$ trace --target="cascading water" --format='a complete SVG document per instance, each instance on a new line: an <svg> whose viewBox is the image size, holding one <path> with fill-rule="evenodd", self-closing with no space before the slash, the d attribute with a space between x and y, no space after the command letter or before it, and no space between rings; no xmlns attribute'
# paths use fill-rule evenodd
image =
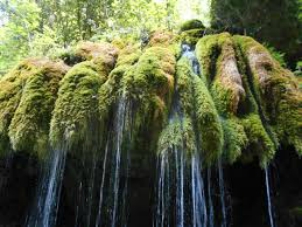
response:
<svg viewBox="0 0 302 227"><path fill-rule="evenodd" d="M201 173L200 165L198 156L196 154L192 154L191 158L186 155L186 152L182 145L176 146L172 145L160 154L159 163L159 170L158 181L156 214L155 223L155 227L175 226L179 227L190 226L198 227L207 226L207 208L205 200L204 185ZM174 211L172 207L176 207Z"/></svg>
<svg viewBox="0 0 302 227"><path fill-rule="evenodd" d="M104 160L103 159L102 174L101 183L99 191L99 202L97 216L95 227L99 227L101 222L101 216L103 203L104 191L105 180L106 172L106 167L108 155L109 144L108 141L107 141L105 149Z"/></svg>
<svg viewBox="0 0 302 227"><path fill-rule="evenodd" d="M200 75L200 69L199 65L198 60L196 57L195 52L188 44L182 44L182 56L188 59L190 63L192 69L195 75Z"/></svg>
<svg viewBox="0 0 302 227"><path fill-rule="evenodd" d="M173 144L167 149L161 152L159 156L159 169L157 197L156 223L156 227L171 226L184 227L182 226L205 227L215 227L214 207L212 199L211 171L210 167L207 171L207 189L205 186L202 175L201 158L198 154L199 149L197 138L199 139L197 127L194 127L194 121L195 117L193 112L192 118L195 135L195 147L194 151L187 151L183 145L185 139L182 134L184 118L180 112L180 104L177 94L174 97L174 103L167 128L172 127L178 127L173 131L180 131L181 140L177 144ZM225 203L225 195L223 169L221 160L218 160L217 172L218 174L218 186L220 198L221 214L221 227L227 227L227 215ZM200 71L198 62L194 52L188 44L182 44L182 57L188 59L194 74L191 76L196 76L200 75ZM176 200L175 204L177 209L173 212L171 209L174 195ZM185 179L190 179L189 182L185 182ZM176 193L173 192L173 188L176 188ZM187 187L191 188L188 191ZM173 213L175 214L174 220ZM205 194L206 190L207 196Z"/></svg>
<svg viewBox="0 0 302 227"><path fill-rule="evenodd" d="M177 144L170 144L167 149L160 151L158 165L159 165L159 169L157 189L157 201L155 223L156 227L176 226L179 227L189 226L196 227L207 227L209 222L208 218L205 191L201 165L197 147L197 141L194 142L196 147L193 151L188 151L184 148L183 123L184 119L180 110L180 104L177 93L174 97L173 107L171 111L167 128L171 127L173 131L180 131L180 139ZM199 66L193 50L191 51L189 45L182 45L183 56L189 59L190 62L195 74L199 75ZM170 207L174 207L175 204L175 211ZM177 190L174 193L173 189Z"/></svg>
<svg viewBox="0 0 302 227"><path fill-rule="evenodd" d="M191 167L192 171L191 175L192 181L192 209L193 207L192 216L192 226L195 227L205 227L210 223L208 219L207 208L206 199L204 191L204 186L201 174L201 172L198 155L196 154L192 156Z"/></svg>
<svg viewBox="0 0 302 227"><path fill-rule="evenodd" d="M159 169L157 191L157 201L155 223L156 227L176 226L179 227L189 226L198 227L204 227L208 226L208 220L206 200L204 189L204 184L201 172L200 158L199 157L196 149L191 155L183 148L183 137L178 145L173 144L159 154L159 162L158 160ZM173 124L181 130L181 119L172 117L169 124ZM172 207L176 207L174 211Z"/></svg>
<svg viewBox="0 0 302 227"><path fill-rule="evenodd" d="M177 148L175 149L174 149L173 153L175 153L175 159L177 176L176 179L177 183L176 184L176 191L177 189L176 196L176 208L177 206L176 215L176 222L178 227L184 227L184 161L183 152L179 152Z"/></svg>
<svg viewBox="0 0 302 227"><path fill-rule="evenodd" d="M212 200L211 195L211 177L208 176L207 182L208 188L208 203L206 203L206 198L205 193L204 182L201 173L201 167L200 158L198 154L198 140L196 146L197 148L192 157L191 165L192 171L191 175L192 179L192 193L193 213L193 217L192 221L193 227L210 226L214 226L214 212ZM201 72L198 61L196 57L195 52L189 45L183 43L182 48L182 52L183 50L182 56L188 60L193 72L193 76L199 76ZM196 138L199 138L199 133L197 129L195 129ZM193 115L194 120L196 118L195 113Z"/></svg>
<svg viewBox="0 0 302 227"><path fill-rule="evenodd" d="M41 181L35 204L33 204L33 208L27 219L27 227L51 227L55 226L56 222L58 208L60 199L60 195L65 166L66 156L66 149L61 149L59 150L52 150L49 157L46 161L43 171L42 181Z"/></svg>
<svg viewBox="0 0 302 227"><path fill-rule="evenodd" d="M220 199L222 212L222 216L221 227L226 227L227 225L226 207L225 204L225 195L224 180L223 171L222 162L220 158L219 157L218 164L218 173L219 183Z"/></svg>
<svg viewBox="0 0 302 227"><path fill-rule="evenodd" d="M266 167L264 171L265 173L265 182L266 188L267 202L267 206L269 218L270 227L275 227L275 225L273 211L272 203L271 198L271 191L269 177L269 167L267 167L267 169Z"/></svg>
<svg viewBox="0 0 302 227"><path fill-rule="evenodd" d="M185 223L184 216L185 216L184 209L185 205L184 184L184 157L183 150L182 146L177 146L171 145L169 148L161 152L158 164L159 168L157 192L157 201L155 223L155 227L162 227L171 226L184 227ZM175 123L171 118L171 124ZM175 210L173 211L172 207L175 207ZM173 213L176 213L174 218Z"/></svg>
<svg viewBox="0 0 302 227"><path fill-rule="evenodd" d="M211 180L211 175L212 175L210 166L207 170L207 185L208 201L208 208L209 218L208 216L209 220L209 227L214 227L214 211L212 197Z"/></svg>
<svg viewBox="0 0 302 227"><path fill-rule="evenodd" d="M126 149L126 142L130 144L131 130L129 125L130 123L130 112L129 108L130 102L125 96L121 96L118 102L112 127L110 126L107 137L105 140L104 155L101 170L102 171L98 193L98 203L94 227L109 226L113 227L118 226L127 226L127 206L128 184L129 154L128 149Z"/></svg>
<svg viewBox="0 0 302 227"><path fill-rule="evenodd" d="M113 199L112 218L111 225L112 227L116 226L116 218L118 206L119 193L120 175L120 171L121 153L123 137L124 130L125 124L125 114L126 102L124 98L123 98L119 100L119 101L116 120L116 125L114 126L116 135L115 148L115 162L113 166L114 171L113 184Z"/></svg>

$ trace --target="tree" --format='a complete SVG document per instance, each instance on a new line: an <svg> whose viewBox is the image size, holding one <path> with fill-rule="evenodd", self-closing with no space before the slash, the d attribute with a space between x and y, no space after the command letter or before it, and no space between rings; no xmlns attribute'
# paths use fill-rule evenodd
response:
<svg viewBox="0 0 302 227"><path fill-rule="evenodd" d="M302 57L302 29L301 0L252 0L254 1L246 0L212 0L211 10L212 22L213 26L225 30L227 30L238 33L244 33L255 37L262 42L266 42L273 46L279 50L286 53L289 60L297 59L297 58Z"/></svg>
<svg viewBox="0 0 302 227"><path fill-rule="evenodd" d="M39 24L39 16L40 10L35 2L27 0L10 0L8 5L8 1L4 0L0 0L1 20L3 24L0 28L0 72L10 67L22 58L28 53L32 46L31 45L34 38L34 35L38 28Z"/></svg>

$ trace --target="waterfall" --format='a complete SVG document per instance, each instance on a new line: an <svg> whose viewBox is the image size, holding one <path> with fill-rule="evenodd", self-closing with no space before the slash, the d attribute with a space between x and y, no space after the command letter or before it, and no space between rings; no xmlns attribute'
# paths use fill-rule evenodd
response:
<svg viewBox="0 0 302 227"><path fill-rule="evenodd" d="M180 103L177 92L176 92L173 99L173 105L171 111L167 128L172 127L174 131L179 131L181 135L176 135L182 138L175 144L171 144L164 150L159 152L158 163L159 172L157 178L157 198L155 222L155 227L170 227L168 226L185 227L189 226L196 227L207 227L209 222L208 218L205 191L201 165L197 147L198 140L194 141L196 148L192 151L187 151L184 147L185 138L183 134L183 123L184 119L180 110ZM191 51L188 45L182 44L183 56L189 59L195 74L199 75L199 66L193 50ZM176 210L172 210L174 206Z"/></svg>
<svg viewBox="0 0 302 227"><path fill-rule="evenodd" d="M168 122L167 129L172 128L173 132L180 131L180 141L171 144L167 140L168 146L165 150L160 151L158 159L157 194L156 212L154 225L157 227L167 227L171 226L182 227L186 226L199 227L214 227L214 207L212 199L211 171L210 167L207 171L207 188L205 191L205 185L202 174L202 168L201 163L202 157L199 156L199 139L197 127L194 124L194 112L191 120L193 121L193 130L195 134L195 149L191 151L186 150L183 145L186 139L183 134L183 124L184 118L180 112L181 105L176 91L173 100L173 104ZM218 162L218 185L220 193L221 212L222 214L221 227L227 227L227 222L225 202L224 180L221 159ZM194 51L188 44L182 44L182 56L188 59L195 76L199 76L200 72L199 65ZM207 196L204 192L207 191Z"/></svg>
<svg viewBox="0 0 302 227"><path fill-rule="evenodd" d="M226 207L225 204L225 196L224 181L223 170L221 158L219 158L218 161L218 173L219 183L220 199L222 212L222 216L221 227L227 227Z"/></svg>
<svg viewBox="0 0 302 227"><path fill-rule="evenodd" d="M207 208L205 195L204 190L204 185L203 180L201 175L201 171L199 162L199 158L197 154L197 153L192 156L191 161L191 168L192 174L191 172L192 188L192 226L195 227L205 227L208 225Z"/></svg>
<svg viewBox="0 0 302 227"><path fill-rule="evenodd" d="M267 168L269 167L265 168L264 173L265 171L265 182L266 186L267 202L267 206L269 218L270 227L275 227L274 219L273 215L273 211L271 199L271 192L269 178L269 168Z"/></svg>
<svg viewBox="0 0 302 227"><path fill-rule="evenodd" d="M198 61L196 57L195 52L189 45L184 43L183 45L182 43L182 56L188 59L190 63L192 69L195 74L196 75L200 75L200 69Z"/></svg>
<svg viewBox="0 0 302 227"><path fill-rule="evenodd" d="M111 226L114 227L116 226L116 215L118 207L119 192L120 178L120 171L121 153L123 137L124 130L125 124L125 113L126 103L124 97L119 100L118 106L114 129L116 136L116 140L114 145L115 153L115 162L113 168L114 168L113 185L113 198L112 219Z"/></svg>
<svg viewBox="0 0 302 227"><path fill-rule="evenodd" d="M101 217L103 202L104 192L104 188L106 172L107 156L108 156L109 142L107 141L105 150L104 161L103 159L102 174L101 183L99 193L99 201L97 217L95 227L99 227L101 223Z"/></svg>
<svg viewBox="0 0 302 227"><path fill-rule="evenodd" d="M51 227L55 226L56 222L58 208L60 200L60 195L65 166L66 156L66 149L62 149L60 150L52 150L49 157L46 161L43 171L43 175L42 180L39 187L35 204L33 204L33 208L27 220L27 227Z"/></svg>
<svg viewBox="0 0 302 227"><path fill-rule="evenodd" d="M171 147L171 148L161 154L159 160L159 171L157 187L158 187L157 194L157 201L155 223L155 227L166 227L171 225L178 227L190 226L195 227L204 227L208 226L208 221L206 200L204 190L204 183L202 178L198 154L196 152L189 160L185 161L185 157L186 151L180 148ZM175 216L173 221L173 204L176 204ZM169 173L170 171L173 175L173 179L170 178ZM174 188L177 192L172 192ZM176 198L172 198L174 194ZM188 181L184 180L188 178ZM185 191L190 193L184 193ZM191 173L187 175L186 173Z"/></svg>
<svg viewBox="0 0 302 227"><path fill-rule="evenodd" d="M177 226L180 227L184 227L184 167L183 152L183 148L181 153L177 148L176 148L177 149L173 149L175 154L175 159L177 176L176 178L177 184L177 188L176 201L177 211L176 215L177 219Z"/></svg>
<svg viewBox="0 0 302 227"><path fill-rule="evenodd" d="M165 191L165 168L167 161L167 153L165 152L162 154L160 154L159 165L160 170L159 173L158 186L157 203L156 216L155 218L156 222L155 226L158 227L164 227L165 217L165 199L167 198L168 202L169 200L169 189L166 197L164 193ZM168 221L167 226L169 226L169 222Z"/></svg>
<svg viewBox="0 0 302 227"><path fill-rule="evenodd" d="M104 226L112 226L110 227L120 226L127 227L127 211L128 181L128 177L130 158L128 148L126 148L130 142L131 137L130 118L131 111L129 108L130 102L123 94L120 98L117 104L112 126L109 126L107 133L108 133L105 140L104 157L102 163L100 182L98 190L98 205L96 209L95 222L93 226L97 227Z"/></svg>
<svg viewBox="0 0 302 227"><path fill-rule="evenodd" d="M208 167L207 172L207 185L208 201L208 205L209 221L209 227L214 227L214 211L212 198L211 181L211 169L212 168Z"/></svg>

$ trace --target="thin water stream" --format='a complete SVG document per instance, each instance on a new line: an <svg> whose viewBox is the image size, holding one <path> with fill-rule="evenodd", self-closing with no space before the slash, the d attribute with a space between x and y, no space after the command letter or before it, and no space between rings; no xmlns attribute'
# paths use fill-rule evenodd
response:
<svg viewBox="0 0 302 227"><path fill-rule="evenodd" d="M38 190L36 201L33 205L31 212L28 217L27 222L27 227L52 227L56 225L57 213L60 200L60 196L63 178L65 166L66 158L66 149L59 150L51 150L49 158L45 162L42 179L40 186Z"/></svg>
<svg viewBox="0 0 302 227"><path fill-rule="evenodd" d="M269 176L269 167L267 167L267 169L266 167L264 171L265 173L265 182L266 188L267 202L267 206L269 218L270 227L275 227L274 217L273 214L273 210L271 196L271 192Z"/></svg>

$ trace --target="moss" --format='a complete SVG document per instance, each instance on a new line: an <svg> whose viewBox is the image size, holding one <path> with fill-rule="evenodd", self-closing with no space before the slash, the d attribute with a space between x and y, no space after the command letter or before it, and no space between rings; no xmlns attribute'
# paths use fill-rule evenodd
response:
<svg viewBox="0 0 302 227"><path fill-rule="evenodd" d="M290 71L283 69L277 61L272 58L267 50L260 44L251 38L250 37L236 36L234 38L240 47L246 59L252 76L252 82L254 87L257 100L261 105L266 118L269 120L269 124L273 127L281 143L294 145L297 151L301 156L302 152L302 94L298 87L298 84L294 76Z"/></svg>
<svg viewBox="0 0 302 227"><path fill-rule="evenodd" d="M261 167L266 167L269 162L274 158L275 152L276 150L274 144L268 135L265 129L259 116L259 115L255 114L251 114L241 121L248 139L248 148L245 155L247 157L251 157L255 156L259 157Z"/></svg>
<svg viewBox="0 0 302 227"><path fill-rule="evenodd" d="M34 73L29 76L22 92L22 96L20 102L9 127L9 136L13 149L19 151L27 151L34 152L42 158L48 147L49 124L51 117L51 115L57 95L60 80L63 78L68 69L65 65L60 62L45 62L38 63L41 64Z"/></svg>
<svg viewBox="0 0 302 227"><path fill-rule="evenodd" d="M83 58L86 60L91 60L100 56L105 56L106 58L110 58L113 61L117 58L119 51L116 47L109 43L103 42L96 43L94 42L85 41L79 43L76 48L75 51L76 56L78 56Z"/></svg>
<svg viewBox="0 0 302 227"><path fill-rule="evenodd" d="M76 54L76 52L75 48L69 48L67 49L63 49L57 53L53 56L50 57L54 59L54 60L59 59L63 60L66 65L72 66L81 62L85 61L85 58L82 56Z"/></svg>
<svg viewBox="0 0 302 227"><path fill-rule="evenodd" d="M248 144L248 138L245 132L244 128L241 124L239 119L232 117L234 118L230 118L223 120L224 137L225 145L224 147L225 151L225 157L228 163L232 164L240 158L242 154L242 150L245 150Z"/></svg>
<svg viewBox="0 0 302 227"><path fill-rule="evenodd" d="M207 85L208 86L209 86L213 78L216 73L216 62L218 57L220 53L220 50L218 44L218 39L219 35L207 35L200 39L196 45L196 56L199 62L202 74L204 78Z"/></svg>
<svg viewBox="0 0 302 227"><path fill-rule="evenodd" d="M181 59L177 61L176 70L176 76L177 84L176 91L180 101L181 105L181 110L184 115L188 117L192 117L193 112L195 111L193 103L192 86L192 79L193 73L191 70L190 64L187 59L183 58L181 58Z"/></svg>
<svg viewBox="0 0 302 227"><path fill-rule="evenodd" d="M200 38L202 38L205 32L205 30L203 29L193 29L191 30L185 31L180 34L180 38L183 43L186 43L190 45L196 45Z"/></svg>
<svg viewBox="0 0 302 227"><path fill-rule="evenodd" d="M206 79L208 85L212 84L211 89L214 98L220 113L225 114L231 112L236 113L240 99L244 99L245 95L245 92L242 85L242 81L241 76L238 70L236 57L234 49L234 45L230 33L223 33L218 35L210 35L203 38L198 42L196 49L198 59L201 65L203 75Z"/></svg>
<svg viewBox="0 0 302 227"><path fill-rule="evenodd" d="M296 207L290 210L290 214L294 216L295 217L302 218L302 207Z"/></svg>
<svg viewBox="0 0 302 227"><path fill-rule="evenodd" d="M196 138L200 143L200 147L203 154L204 160L207 165L210 165L216 161L220 157L222 153L223 143L223 131L219 116L213 101L209 92L203 81L196 75L191 71L191 67L187 60L184 58L178 61L177 66L178 91L180 98L181 102L184 109L184 114L193 118L195 121L200 138Z"/></svg>
<svg viewBox="0 0 302 227"><path fill-rule="evenodd" d="M261 103L257 101L256 93L254 95L254 85L250 83L248 69L241 53L237 48L237 40L232 38L231 34L225 33L215 35L210 35L203 38L197 43L197 57L202 66L204 76L212 95L214 101L220 114L224 118L223 122L225 138L225 144L224 148L227 159L232 163L240 157L243 160L250 160L255 157L259 158L261 166L265 166L274 156L277 144L274 133L271 129L263 113Z"/></svg>
<svg viewBox="0 0 302 227"><path fill-rule="evenodd" d="M55 148L61 145L66 140L68 145L72 145L76 144L84 138L90 127L89 123L95 118L97 119L98 113L97 109L98 101L98 91L101 85L106 81L108 72L106 70L100 71L100 61L98 61L99 66L91 61L86 61L74 66L66 75L60 83L60 87L51 122L50 139L52 144Z"/></svg>
<svg viewBox="0 0 302 227"><path fill-rule="evenodd" d="M0 80L0 146L1 152L9 149L10 143L15 150L26 150L41 153L46 150L49 122L53 108L49 134L52 145L57 148L64 140L75 147L87 142L91 125L107 130L107 125L112 125L114 120L111 116L120 100L125 98L131 113L133 135L139 144L131 145L131 149L143 146L150 151L158 145L160 151L170 146L181 146L182 142L188 152L198 149L202 152L205 164L210 165L223 155L231 164L239 159L246 160L259 159L261 166L265 167L274 156L278 143L294 145L298 153L302 155L302 96L293 74L282 68L278 62L273 59L265 48L251 38L231 35L227 33L210 35L200 38L203 34L203 27L196 27L193 23L178 36L166 31L154 32L151 36L148 45L142 49L140 45L98 43L84 42L79 44L72 55L86 61L77 64L61 79L67 69L54 66L59 63L50 63L44 60L26 60ZM180 57L180 41L196 44L197 57L201 67L202 75L195 75L192 71L189 61ZM181 118L170 124L167 124L169 112L172 108L172 96L180 101ZM162 130L166 124L166 129Z"/></svg>
<svg viewBox="0 0 302 227"><path fill-rule="evenodd" d="M171 121L161 133L158 142L158 153L161 153L173 148L174 147L181 148L189 155L190 155L196 150L194 133L192 121L188 118L184 118L180 120L180 118Z"/></svg>
<svg viewBox="0 0 302 227"><path fill-rule="evenodd" d="M176 60L174 54L169 49L160 47L150 47L144 52L135 66L128 71L123 78L122 85L125 91L125 95L133 100L137 103L137 117L135 121L135 124L137 128L148 125L155 130L155 135L162 126L167 116L171 101L174 88L174 79Z"/></svg>
<svg viewBox="0 0 302 227"><path fill-rule="evenodd" d="M238 109L239 102L245 99L245 91L242 84L242 77L238 70L237 61L234 49L234 45L230 35L231 34L225 33L218 35L218 46L220 50L220 54L217 60L216 65L216 74L211 89L215 100L219 111L223 114L232 113L236 113Z"/></svg>
<svg viewBox="0 0 302 227"><path fill-rule="evenodd" d="M109 114L115 111L114 109L119 99L124 98L131 104L132 112L134 113L133 120L133 135L138 141L144 132L148 132L149 143L148 147L155 147L159 133L163 126L167 117L172 95L174 88L175 56L170 49L156 46L148 48L141 54L140 50L134 47L122 50L117 62L116 67L111 73L106 83L100 88L99 93L100 98L99 103L100 120L106 123L109 119Z"/></svg>
<svg viewBox="0 0 302 227"><path fill-rule="evenodd" d="M223 131L219 116L217 110L208 90L203 81L198 78L199 77L194 77L193 83L194 95L195 93L197 121L199 131L201 135L201 143L202 151L205 152L205 159L206 163L210 164L215 161L216 161L218 157L222 154L223 142L224 144L223 137Z"/></svg>
<svg viewBox="0 0 302 227"><path fill-rule="evenodd" d="M149 47L156 47L154 46L166 47L173 44L175 41L175 37L174 33L170 32L171 31L162 30L158 30L151 33L150 36L148 44Z"/></svg>
<svg viewBox="0 0 302 227"><path fill-rule="evenodd" d="M166 95L170 93L173 88L174 83L175 63L175 57L168 48L156 47L148 48L140 58L135 67L131 72L124 77L123 83L124 87L134 95L138 95L142 91L147 91L157 96L164 101L169 101L169 99Z"/></svg>
<svg viewBox="0 0 302 227"><path fill-rule="evenodd" d="M245 99L245 91L243 87L241 76L237 65L237 61L233 43L231 37L228 33L224 33L217 35L210 35L206 36L199 41L196 47L197 57L201 65L202 73L204 80L207 84L219 113L223 118L222 122L224 134L224 139L225 143L223 148L226 159L231 163L235 162L241 155L243 150L247 145L247 137L242 126L236 116L237 114L239 103L242 103Z"/></svg>
<svg viewBox="0 0 302 227"><path fill-rule="evenodd" d="M99 117L102 122L107 121L108 114L112 107L117 101L118 97L123 93L123 89L121 83L122 78L125 76L138 61L141 55L141 52L138 46L128 46L121 51L117 60L116 66L111 72L106 82L98 91L99 97L98 110L99 108Z"/></svg>
<svg viewBox="0 0 302 227"><path fill-rule="evenodd" d="M181 25L180 31L185 31L195 29L204 29L205 27L201 21L196 19L191 20L187 21Z"/></svg>
<svg viewBox="0 0 302 227"><path fill-rule="evenodd" d="M127 41L126 43L123 39L119 38L114 38L116 39L112 40L111 44L118 49L125 49L123 48L127 47Z"/></svg>
<svg viewBox="0 0 302 227"><path fill-rule="evenodd" d="M33 75L37 75L41 71L43 67L48 61L44 59L27 59L19 64L11 71L8 74L1 78L0 83L1 90L0 91L0 120L1 118L0 125L0 147L6 150L1 150L1 153L5 153L10 146L8 136L8 129L11 122L14 116L15 112L18 107L23 93L23 89L26 85L28 79Z"/></svg>

